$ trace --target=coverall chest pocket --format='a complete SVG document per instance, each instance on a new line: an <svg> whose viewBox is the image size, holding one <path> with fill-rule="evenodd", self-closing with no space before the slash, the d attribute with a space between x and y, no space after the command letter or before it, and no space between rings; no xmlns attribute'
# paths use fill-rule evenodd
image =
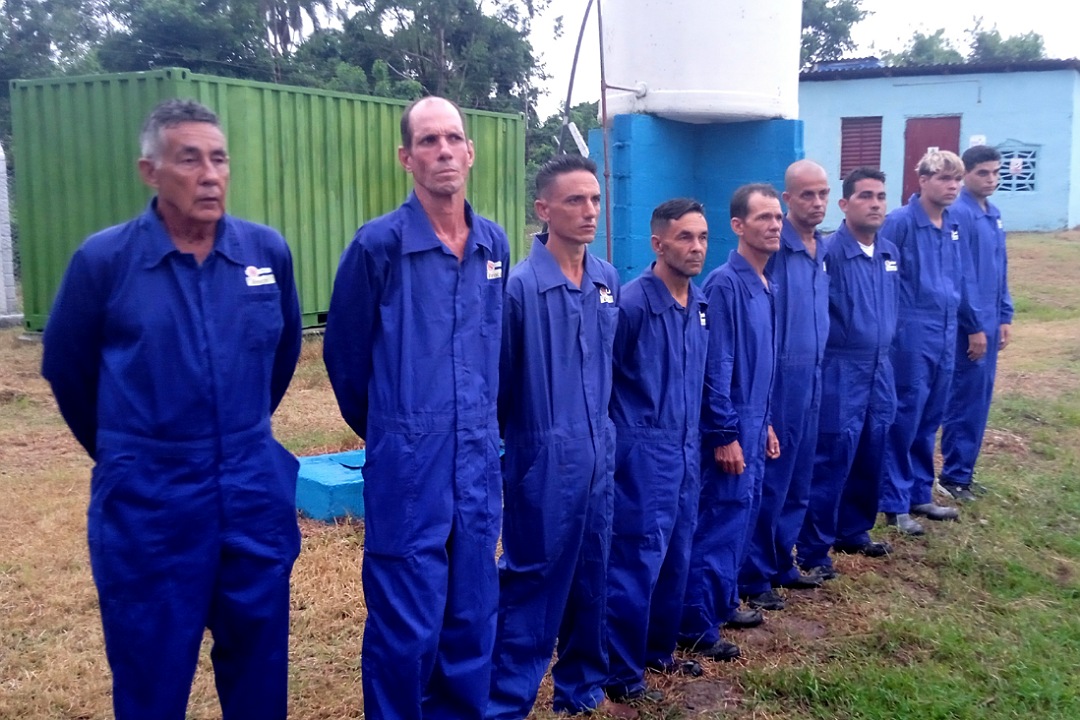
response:
<svg viewBox="0 0 1080 720"><path fill-rule="evenodd" d="M599 310L599 320L601 335L603 346L610 355L612 349L618 321L618 308L614 302L601 303Z"/></svg>
<svg viewBox="0 0 1080 720"><path fill-rule="evenodd" d="M247 347L254 350L270 350L278 345L284 324L281 309L279 292L248 293L242 297L239 306L239 317L235 319L240 322L243 329Z"/></svg>
<svg viewBox="0 0 1080 720"><path fill-rule="evenodd" d="M484 281L480 290L480 299L479 316L481 320L480 332L483 337L501 337L503 290L502 280L492 279Z"/></svg>

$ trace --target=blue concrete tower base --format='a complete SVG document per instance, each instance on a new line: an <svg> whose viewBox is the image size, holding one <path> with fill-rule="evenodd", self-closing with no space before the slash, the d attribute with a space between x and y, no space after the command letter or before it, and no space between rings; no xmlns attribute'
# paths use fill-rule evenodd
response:
<svg viewBox="0 0 1080 720"><path fill-rule="evenodd" d="M737 187L750 182L767 182L782 190L784 172L790 163L803 157L803 121L778 119L735 123L693 124L636 114L614 116L610 133L612 213L612 260L624 282L638 276L654 259L650 242L649 220L654 206L674 197L693 197L705 205L710 231L710 246L702 278L725 261L735 242L728 211L730 196ZM590 155L603 169L603 140L601 130L592 130L589 136ZM594 251L603 256L604 220L602 216Z"/></svg>
<svg viewBox="0 0 1080 720"><path fill-rule="evenodd" d="M300 464L296 495L297 509L306 517L326 521L347 517L363 518L364 512L362 468L366 454L364 449L346 452L298 458Z"/></svg>

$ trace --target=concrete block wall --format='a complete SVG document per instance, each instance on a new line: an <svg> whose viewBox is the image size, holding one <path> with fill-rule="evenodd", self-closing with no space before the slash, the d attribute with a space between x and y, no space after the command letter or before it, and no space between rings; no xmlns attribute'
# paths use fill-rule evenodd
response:
<svg viewBox="0 0 1080 720"><path fill-rule="evenodd" d="M771 120L717 124L691 124L644 115L618 115L613 118L610 132L612 212L612 260L624 282L638 276L653 259L650 243L649 221L653 208L662 201L679 196L695 197L705 205L710 231L710 246L703 278L726 260L735 243L728 212L731 193L740 185L751 182L769 182L781 190L784 171L790 163L803 157L803 122L796 120ZM603 170L603 138L600 130L592 130L589 139L590 154ZM593 252L604 255L605 220L602 216Z"/></svg>

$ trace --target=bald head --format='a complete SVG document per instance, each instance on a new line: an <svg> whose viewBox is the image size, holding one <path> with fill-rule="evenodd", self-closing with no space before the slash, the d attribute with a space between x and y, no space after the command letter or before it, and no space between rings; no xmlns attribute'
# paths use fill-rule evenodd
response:
<svg viewBox="0 0 1080 720"><path fill-rule="evenodd" d="M407 149L411 148L413 136L412 115L414 110L430 106L449 106L456 112L461 124L461 129L465 132L465 117L460 107L452 101L438 96L425 96L410 103L403 111L400 123L400 129L403 147Z"/></svg>
<svg viewBox="0 0 1080 720"><path fill-rule="evenodd" d="M811 233L824 219L828 203L830 189L826 171L818 163L808 160L800 160L790 164L785 173L785 188L782 198L788 209L787 218L802 234Z"/></svg>
<svg viewBox="0 0 1080 720"><path fill-rule="evenodd" d="M794 185L807 182L809 180L823 180L827 183L827 174L823 167L814 161L804 159L796 161L789 165L785 172L785 191L791 192Z"/></svg>

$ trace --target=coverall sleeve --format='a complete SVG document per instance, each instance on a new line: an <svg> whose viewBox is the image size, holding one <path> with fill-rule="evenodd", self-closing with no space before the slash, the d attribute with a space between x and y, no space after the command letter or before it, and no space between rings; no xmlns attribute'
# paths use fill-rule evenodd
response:
<svg viewBox="0 0 1080 720"><path fill-rule="evenodd" d="M280 292L283 329L275 354L271 378L270 403L271 414L275 411L285 394L294 373L300 353L302 340L302 322L293 269L291 253L285 245L281 266L277 274Z"/></svg>
<svg viewBox="0 0 1080 720"><path fill-rule="evenodd" d="M1002 289L999 324L1011 324L1014 316L1014 308L1008 283L1008 256L1007 251L1003 253L1001 268L1001 276L1000 280Z"/></svg>
<svg viewBox="0 0 1080 720"><path fill-rule="evenodd" d="M514 414L515 405L518 401L514 392L516 386L521 380L515 371L523 357L522 308L520 302L508 286L503 302L503 323L501 337L499 379L497 410L501 436L505 438L505 431L508 422Z"/></svg>
<svg viewBox="0 0 1080 720"><path fill-rule="evenodd" d="M79 250L74 255L62 281L44 332L42 374L50 384L62 416L75 437L91 457L96 459L97 405L106 299L106 268L96 268L85 252Z"/></svg>
<svg viewBox="0 0 1080 720"><path fill-rule="evenodd" d="M372 347L378 323L378 309L381 301L382 283L370 253L361 241L364 231L363 227L343 254L334 282L324 339L324 358L329 378L343 419L360 438L366 437L370 382L373 360Z"/></svg>
<svg viewBox="0 0 1080 720"><path fill-rule="evenodd" d="M957 225L960 236L959 242L953 242L956 266L958 269L957 276L954 281L959 283L960 299L957 314L959 332L966 335L987 331L980 322L977 305L978 293L978 279L976 269L976 258L978 235L969 223L962 222Z"/></svg>
<svg viewBox="0 0 1080 720"><path fill-rule="evenodd" d="M734 290L728 285L719 282L709 293L707 313L709 332L701 421L704 447L711 449L730 444L738 439L739 423L731 397L731 389L735 359L735 331L733 305Z"/></svg>

